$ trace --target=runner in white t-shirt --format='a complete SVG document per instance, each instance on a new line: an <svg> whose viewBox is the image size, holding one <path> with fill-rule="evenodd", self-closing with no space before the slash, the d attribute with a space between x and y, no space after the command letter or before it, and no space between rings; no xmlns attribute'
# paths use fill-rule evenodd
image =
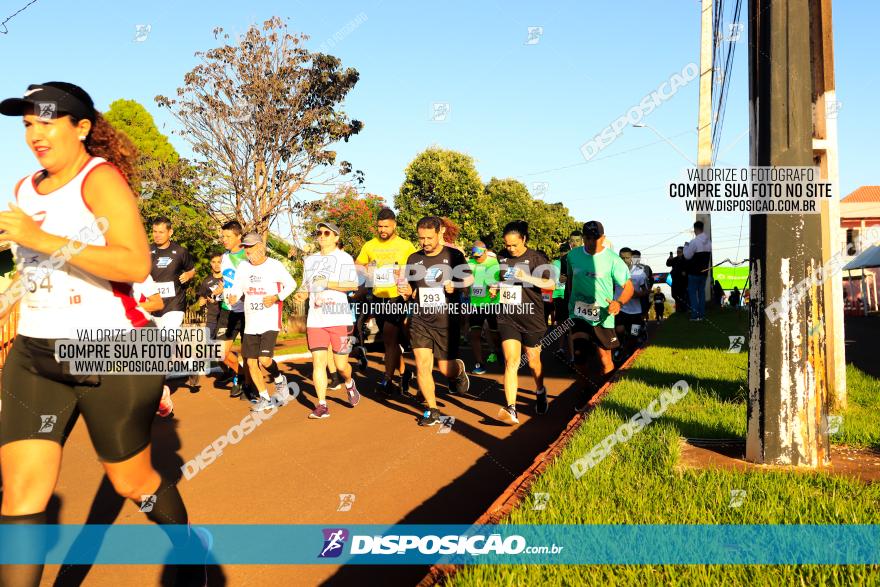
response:
<svg viewBox="0 0 880 587"><path fill-rule="evenodd" d="M165 303L162 297L159 285L158 285L149 274L143 282L132 284L132 297L137 303L138 310L144 315L146 319L152 322L158 322L152 313L161 311L164 307ZM173 403L170 389L168 385L163 385L163 394L158 409L156 413L161 417L169 417L173 412Z"/></svg>
<svg viewBox="0 0 880 587"><path fill-rule="evenodd" d="M627 247L622 247L619 252L620 257L631 271L630 278L634 291L633 295L627 303L622 305L621 310L616 318L615 327L618 338L621 342L620 352L616 362L620 363L632 354L644 338L646 328L643 314L642 299L650 295L650 291L647 281L647 275L641 268L633 263L633 250ZM621 286L615 284L615 298L619 298L623 290Z"/></svg>
<svg viewBox="0 0 880 587"><path fill-rule="evenodd" d="M285 405L290 398L286 381L273 358L275 343L282 325L282 301L296 289L296 282L282 263L266 256L266 247L259 235L253 232L246 235L242 240L248 260L238 266L232 286L224 291L227 303L232 307L244 295L245 326L242 344L242 354L246 361L252 380L260 396L251 411L270 410L277 405ZM260 367L264 367L275 382L275 397L270 399Z"/></svg>
<svg viewBox="0 0 880 587"><path fill-rule="evenodd" d="M303 288L294 296L299 303L310 298L309 311L307 321L307 336L313 362L313 378L319 403L308 417L321 420L330 416L326 402L327 380L327 368L332 350L333 361L345 384L350 405L356 407L361 397L352 378L352 370L347 358L352 349L351 336L354 321L348 299L348 292L358 290L358 280L354 261L351 256L338 248L340 233L338 226L327 221L318 223L315 235L320 249L318 253L308 256L304 262Z"/></svg>

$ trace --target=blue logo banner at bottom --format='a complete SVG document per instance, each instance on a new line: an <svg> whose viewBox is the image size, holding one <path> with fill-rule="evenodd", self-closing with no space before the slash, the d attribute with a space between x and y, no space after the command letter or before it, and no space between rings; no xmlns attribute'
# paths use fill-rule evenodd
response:
<svg viewBox="0 0 880 587"><path fill-rule="evenodd" d="M880 525L385 525L207 525L198 527L142 525L0 525L0 564L321 564L407 565L452 564L759 564L782 565L805 564L880 565Z"/></svg>

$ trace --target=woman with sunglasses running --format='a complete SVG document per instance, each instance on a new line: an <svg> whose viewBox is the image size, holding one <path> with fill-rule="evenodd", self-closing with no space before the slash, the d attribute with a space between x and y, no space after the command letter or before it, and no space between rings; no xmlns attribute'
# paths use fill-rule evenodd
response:
<svg viewBox="0 0 880 587"><path fill-rule="evenodd" d="M176 548L206 550L209 538L189 529L187 511L174 481L162 479L151 463L151 429L162 394L163 375L79 375L71 373L70 364L55 359L55 341L78 338L77 331L102 329L127 330L151 325L132 296L132 285L149 277L151 260L145 231L129 182L133 176L134 147L97 112L89 95L79 87L62 81L29 86L23 97L4 100L0 105L2 115L23 117L25 141L43 169L20 180L14 189L17 204L0 213L0 238L13 244L20 280L0 300L4 318L18 301L20 305L18 331L2 374L2 410L0 414L0 460L3 482L1 524L45 525L46 509L58 481L63 445L81 413L85 420L90 438L107 476L118 493L139 504L148 497L151 505L146 518L163 526ZM43 564L0 566L0 584L10 586L39 585ZM181 585L206 585L205 565L178 567L175 582ZM46 544L37 538L30 552L41 553Z"/></svg>

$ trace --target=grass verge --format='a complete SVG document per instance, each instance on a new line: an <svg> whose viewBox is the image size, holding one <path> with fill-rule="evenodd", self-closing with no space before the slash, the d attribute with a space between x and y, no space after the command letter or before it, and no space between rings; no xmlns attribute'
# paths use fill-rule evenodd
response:
<svg viewBox="0 0 880 587"><path fill-rule="evenodd" d="M746 335L747 312L725 311L711 313L706 322L690 323L681 315L671 316L652 343L575 434L567 448L530 489L551 494L545 510L533 510L530 497L506 521L519 524L880 524L880 484L867 485L855 480L821 473L743 472L711 470L676 470L680 437L711 438L742 438L746 433L747 353L729 353L729 336ZM445 581L449 585L701 585L880 585L880 566L723 566L719 565L667 566L615 566L489 565L465 567ZM880 382L851 367L848 371L849 405L839 432L831 438L833 443L880 448L876 414L880 405ZM690 393L626 443L615 445L608 456L579 479L575 479L569 466L637 412L682 378L689 384ZM731 507L731 490L746 491L741 506Z"/></svg>

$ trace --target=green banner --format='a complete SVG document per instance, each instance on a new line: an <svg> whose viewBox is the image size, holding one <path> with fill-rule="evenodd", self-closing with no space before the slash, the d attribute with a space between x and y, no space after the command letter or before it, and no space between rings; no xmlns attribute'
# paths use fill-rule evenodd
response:
<svg viewBox="0 0 880 587"><path fill-rule="evenodd" d="M749 274L749 267L746 265L735 267L727 267L721 266L713 268L713 280L719 281L723 290L732 290L734 286L738 287L741 292L744 288Z"/></svg>

